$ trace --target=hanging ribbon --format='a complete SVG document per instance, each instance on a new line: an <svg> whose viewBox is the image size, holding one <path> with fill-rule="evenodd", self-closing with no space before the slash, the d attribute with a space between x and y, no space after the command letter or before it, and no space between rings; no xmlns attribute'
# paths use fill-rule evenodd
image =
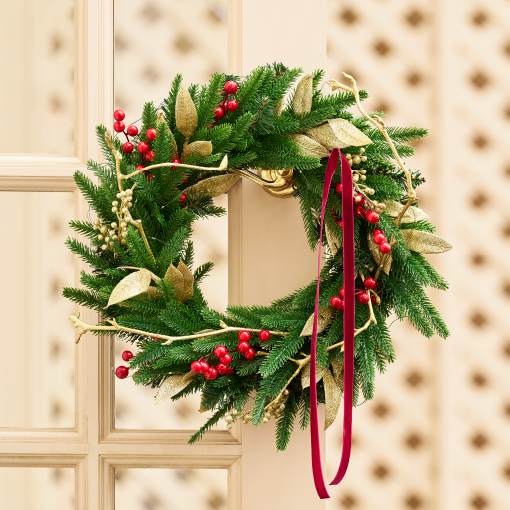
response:
<svg viewBox="0 0 510 510"><path fill-rule="evenodd" d="M318 255L318 275L313 326L311 341L310 383L310 418L311 440L312 468L315 486L320 499L330 498L326 488L322 469L320 447L319 427L317 407L316 368L316 358L320 281L320 268L325 209L333 177L337 167L339 155L341 159L341 166L343 197L342 204L343 240L344 304L344 408L343 441L342 455L338 471L330 485L337 485L345 475L349 462L351 449L354 357L355 303L354 228L354 219L352 199L352 175L349 163L342 153L337 149L333 149L329 158L326 169L322 200L320 233Z"/></svg>

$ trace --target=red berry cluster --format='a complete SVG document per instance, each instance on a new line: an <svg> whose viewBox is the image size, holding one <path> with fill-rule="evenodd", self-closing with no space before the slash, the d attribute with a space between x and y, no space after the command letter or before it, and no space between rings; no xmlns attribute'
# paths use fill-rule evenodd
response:
<svg viewBox="0 0 510 510"><path fill-rule="evenodd" d="M129 137L136 137L139 131L137 126L133 125L128 126L127 130L125 130L125 125L123 121L125 117L124 111L120 110L116 110L113 115L115 120L113 128L117 133L122 133L126 136L127 142L123 144L122 149L124 153L132 153L134 149L134 145L130 142ZM151 162L155 159L156 153L150 150L148 143L144 142L140 142L137 147L137 150L146 161ZM157 129L151 128L146 131L146 136L149 141L151 141L155 139L157 135Z"/></svg>
<svg viewBox="0 0 510 510"><path fill-rule="evenodd" d="M222 101L218 107L213 110L215 116L216 122L224 116L226 112L232 112L237 110L238 104L236 100L234 99L227 100L228 96L236 93L238 89L237 83L233 81L227 81L224 86L224 95Z"/></svg>
<svg viewBox="0 0 510 510"><path fill-rule="evenodd" d="M379 249L382 254L386 254L390 252L391 250L391 246L387 241L385 236L381 229L376 229L374 232L373 237L374 241L378 246L379 244Z"/></svg>
<svg viewBox="0 0 510 510"><path fill-rule="evenodd" d="M250 345L249 342L251 339L251 335L249 331L244 330L238 333L238 337L239 341L237 349L243 355L245 359L250 360L254 359L256 352ZM271 337L270 331L265 330L261 330L258 336L261 343L267 342Z"/></svg>
<svg viewBox="0 0 510 510"><path fill-rule="evenodd" d="M206 379L212 380L217 378L218 374L225 375L229 375L233 373L234 369L227 367L233 359L227 350L223 345L218 345L214 350L212 354L203 357L199 360L191 363L191 371L197 374L203 374ZM214 356L219 359L219 363L215 366L210 366L206 359L208 356Z"/></svg>
<svg viewBox="0 0 510 510"><path fill-rule="evenodd" d="M117 378L121 379L125 379L129 374L129 367L123 366L118 366L115 371L115 374ZM133 357L133 355L131 351L124 351L122 354L122 359L127 362Z"/></svg>
<svg viewBox="0 0 510 510"><path fill-rule="evenodd" d="M339 310L343 311L345 306L344 301L345 293L345 289L343 285L339 292L339 296L333 296L330 301L331 306ZM360 304L367 304L371 300L372 304L377 304L377 299L375 295L370 296L369 293L364 290L357 291L357 299ZM378 285L373 277L369 277L364 280L363 284L366 290L372 290Z"/></svg>

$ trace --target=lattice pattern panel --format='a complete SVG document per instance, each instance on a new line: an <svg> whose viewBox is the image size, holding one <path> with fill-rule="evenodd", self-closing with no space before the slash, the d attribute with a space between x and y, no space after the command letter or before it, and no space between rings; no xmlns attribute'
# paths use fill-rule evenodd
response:
<svg viewBox="0 0 510 510"><path fill-rule="evenodd" d="M432 3L423 1L399 2L395 0L359 2L330 0L328 7L328 75L340 79L342 70L356 77L359 85L369 91L368 110L386 110L389 124L426 126L432 135L419 144L410 168L421 168L428 181L427 189L419 192L421 205L440 229L438 233L454 244L455 250L432 260L452 284L448 296L432 295L452 330L452 336L446 343L436 338L429 341L422 339L405 324L392 325L398 363L377 380L376 400L356 409L354 455L350 471L336 499L328 503L330 509L451 509L479 510L506 508L510 499L510 459L507 434L510 416L508 377L510 354L507 311L510 285L502 270L510 234L506 204L494 191L504 194L509 188L509 151L503 139L509 120L508 69L510 12L508 2L449 1ZM338 462L341 445L340 422L328 436L328 462L331 472Z"/></svg>

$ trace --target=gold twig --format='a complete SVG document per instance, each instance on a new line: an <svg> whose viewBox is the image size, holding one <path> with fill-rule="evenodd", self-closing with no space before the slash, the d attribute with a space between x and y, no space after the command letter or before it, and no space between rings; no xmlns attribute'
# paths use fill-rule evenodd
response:
<svg viewBox="0 0 510 510"><path fill-rule="evenodd" d="M417 196L412 184L412 176L405 166L396 149L389 135L388 135L384 121L378 116L371 117L366 113L361 105L358 88L355 79L351 76L343 72L344 77L350 80L352 84L352 88L339 83L335 80L331 80L327 82L331 87L333 91L339 88L343 90L351 92L353 94L359 111L375 128L379 130L386 140L392 151L396 161L406 176L408 196L416 200Z"/></svg>

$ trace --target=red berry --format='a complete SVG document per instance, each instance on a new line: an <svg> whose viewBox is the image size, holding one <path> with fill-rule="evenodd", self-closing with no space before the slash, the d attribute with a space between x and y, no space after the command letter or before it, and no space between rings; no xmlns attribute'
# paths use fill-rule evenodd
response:
<svg viewBox="0 0 510 510"><path fill-rule="evenodd" d="M225 373L225 375L232 375L230 374L234 373L234 369L232 368L228 368Z"/></svg>
<svg viewBox="0 0 510 510"><path fill-rule="evenodd" d="M125 128L125 127L124 123L120 121L116 121L113 125L113 127L114 131L119 132L123 132Z"/></svg>
<svg viewBox="0 0 510 510"><path fill-rule="evenodd" d="M364 280L364 287L367 289L373 289L376 285L374 278L370 277L369 277Z"/></svg>
<svg viewBox="0 0 510 510"><path fill-rule="evenodd" d="M238 104L236 100L233 99L226 102L226 110L231 112L237 110L238 106Z"/></svg>
<svg viewBox="0 0 510 510"><path fill-rule="evenodd" d="M358 294L357 299L360 304L367 304L370 299L369 295L365 292L362 292Z"/></svg>
<svg viewBox="0 0 510 510"><path fill-rule="evenodd" d="M201 373L202 369L202 365L201 362L197 361L195 361L191 363L191 371L194 373Z"/></svg>
<svg viewBox="0 0 510 510"><path fill-rule="evenodd" d="M380 229L376 229L373 234L374 236L374 237L379 234L383 234L384 235L382 230Z"/></svg>
<svg viewBox="0 0 510 510"><path fill-rule="evenodd" d="M335 188L335 189L337 193L342 194L342 184L340 183L338 183Z"/></svg>
<svg viewBox="0 0 510 510"><path fill-rule="evenodd" d="M378 245L386 241L386 237L382 234L377 234L379 235L374 236L374 242Z"/></svg>
<svg viewBox="0 0 510 510"><path fill-rule="evenodd" d="M144 157L146 161L151 162L156 158L156 153L153 151L150 151L146 152Z"/></svg>
<svg viewBox="0 0 510 510"><path fill-rule="evenodd" d="M181 193L178 200L180 204L181 203L184 203L187 199L187 195L185 193Z"/></svg>
<svg viewBox="0 0 510 510"><path fill-rule="evenodd" d="M226 353L220 360L221 363L225 365L229 365L232 360L232 358L230 354L228 353Z"/></svg>
<svg viewBox="0 0 510 510"><path fill-rule="evenodd" d="M238 344L237 349L240 353L244 354L245 353L250 349L250 345L245 341L240 341Z"/></svg>
<svg viewBox="0 0 510 510"><path fill-rule="evenodd" d="M361 206L357 206L354 211L356 216L360 218L363 217L365 217L366 213L366 210Z"/></svg>
<svg viewBox="0 0 510 510"><path fill-rule="evenodd" d="M183 162L179 159L177 158L172 160L172 163L176 163L180 164ZM176 169L178 168L175 166L170 167L175 170Z"/></svg>
<svg viewBox="0 0 510 510"><path fill-rule="evenodd" d="M224 115L225 112L223 108L219 107L216 107L213 111L216 120L217 120L221 119Z"/></svg>
<svg viewBox="0 0 510 510"><path fill-rule="evenodd" d="M238 335L238 339L241 341L247 342L251 339L251 335L249 331L243 330L244 331L240 331Z"/></svg>
<svg viewBox="0 0 510 510"><path fill-rule="evenodd" d="M258 336L261 342L265 342L269 340L271 337L271 335L269 331L267 330L261 330Z"/></svg>
<svg viewBox="0 0 510 510"><path fill-rule="evenodd" d="M137 165L135 168L135 170L143 170L144 168L144 166L142 165Z"/></svg>
<svg viewBox="0 0 510 510"><path fill-rule="evenodd" d="M151 128L146 131L146 135L147 139L152 141L153 140L156 138L157 134L157 130L153 128Z"/></svg>
<svg viewBox="0 0 510 510"><path fill-rule="evenodd" d="M137 147L137 150L142 154L146 153L149 149L149 145L145 142L140 142Z"/></svg>
<svg viewBox="0 0 510 510"><path fill-rule="evenodd" d="M339 297L343 299L345 296L345 288L346 287L342 286L339 292Z"/></svg>
<svg viewBox="0 0 510 510"><path fill-rule="evenodd" d="M116 377L120 379L124 379L128 376L129 372L129 368L124 366L118 366L115 371L115 373Z"/></svg>
<svg viewBox="0 0 510 510"><path fill-rule="evenodd" d="M148 182L150 183L152 179L155 179L155 176L153 174L149 174L148 177Z"/></svg>
<svg viewBox="0 0 510 510"><path fill-rule="evenodd" d="M201 373L203 374L207 373L207 372L209 369L210 368L208 363L204 361L202 361L201 363L200 361L201 367Z"/></svg>
<svg viewBox="0 0 510 510"><path fill-rule="evenodd" d="M113 116L116 121L122 121L125 117L125 113L121 110L115 110Z"/></svg>
<svg viewBox="0 0 510 510"><path fill-rule="evenodd" d="M127 350L122 353L122 359L127 362L133 357L133 355L131 351L130 351Z"/></svg>
<svg viewBox="0 0 510 510"><path fill-rule="evenodd" d="M216 365L216 370L217 370L219 374L223 375L227 373L228 369L229 370L227 366L221 363L220 363Z"/></svg>
<svg viewBox="0 0 510 510"><path fill-rule="evenodd" d="M338 226L342 229L343 229L343 220L337 220L336 222Z"/></svg>
<svg viewBox="0 0 510 510"><path fill-rule="evenodd" d="M384 242L379 245L379 249L381 253L386 254L390 252L391 250L391 246L388 242Z"/></svg>
<svg viewBox="0 0 510 510"><path fill-rule="evenodd" d="M345 304L343 300L340 300L340 302L338 306L336 307L339 311L343 311L345 307Z"/></svg>
<svg viewBox="0 0 510 510"><path fill-rule="evenodd" d="M236 82L234 81L227 81L224 86L224 91L229 95L235 94L237 92L238 88L238 86Z"/></svg>
<svg viewBox="0 0 510 510"><path fill-rule="evenodd" d="M219 346L215 347L214 351L213 351L215 356L219 359L223 357L228 352L226 348L222 345L217 345Z"/></svg>
<svg viewBox="0 0 510 510"><path fill-rule="evenodd" d="M245 359L250 360L254 359L256 353L254 349L250 347L244 354Z"/></svg>
<svg viewBox="0 0 510 510"><path fill-rule="evenodd" d="M333 296L330 301L331 306L335 307L333 308L338 308L342 302L342 300L337 296Z"/></svg>
<svg viewBox="0 0 510 510"><path fill-rule="evenodd" d="M138 127L134 125L130 125L127 129L127 133L128 135L133 137L137 135L138 133Z"/></svg>
<svg viewBox="0 0 510 510"><path fill-rule="evenodd" d="M218 374L218 372L215 367L210 367L206 373L204 375L205 378L209 380L212 380L216 378Z"/></svg>
<svg viewBox="0 0 510 510"><path fill-rule="evenodd" d="M372 211L369 211L366 215L365 217L369 223L375 224L376 223L379 221L379 216L376 212Z"/></svg>
<svg viewBox="0 0 510 510"><path fill-rule="evenodd" d="M353 198L354 203L355 203L358 205L363 205L365 201L364 196L360 194L355 194Z"/></svg>
<svg viewBox="0 0 510 510"><path fill-rule="evenodd" d="M377 297L374 295L372 295L371 298L371 302L373 305L377 305Z"/></svg>
<svg viewBox="0 0 510 510"><path fill-rule="evenodd" d="M130 153L133 151L134 147L132 143L128 142L127 142L122 145L122 149L124 153Z"/></svg>
<svg viewBox="0 0 510 510"><path fill-rule="evenodd" d="M182 182L185 183L188 181L188 177L186 174L184 177L183 175Z"/></svg>

